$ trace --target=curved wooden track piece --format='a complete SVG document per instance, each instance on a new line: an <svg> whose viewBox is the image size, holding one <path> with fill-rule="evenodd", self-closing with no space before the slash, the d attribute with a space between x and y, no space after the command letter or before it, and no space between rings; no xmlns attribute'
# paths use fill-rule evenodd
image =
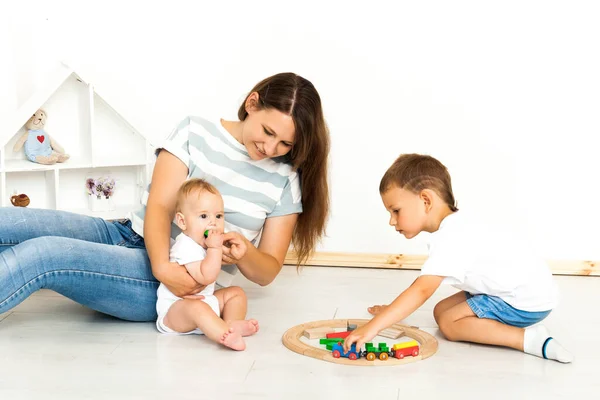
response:
<svg viewBox="0 0 600 400"><path fill-rule="evenodd" d="M438 343L436 339L428 333L413 327L397 324L392 325L392 327L405 330L405 336L416 340L420 346L420 354L415 357L406 357L403 359L398 359L391 357L385 361L377 359L373 361L369 361L363 357L354 361L347 358L334 358L331 352L324 349L317 348L305 343L300 340L305 329L325 327L333 328L346 328L348 323L355 324L359 327L370 321L366 319L335 319L309 322L295 326L287 330L282 337L282 341L285 346L296 353L334 363L359 366L396 365L410 363L431 357L437 351Z"/></svg>

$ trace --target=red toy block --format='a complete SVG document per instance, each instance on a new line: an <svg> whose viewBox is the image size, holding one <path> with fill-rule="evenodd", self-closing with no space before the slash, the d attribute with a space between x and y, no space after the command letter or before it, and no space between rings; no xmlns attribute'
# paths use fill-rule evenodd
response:
<svg viewBox="0 0 600 400"><path fill-rule="evenodd" d="M344 332L335 332L326 334L326 337L329 338L344 338L344 339L352 332L350 331L346 331Z"/></svg>

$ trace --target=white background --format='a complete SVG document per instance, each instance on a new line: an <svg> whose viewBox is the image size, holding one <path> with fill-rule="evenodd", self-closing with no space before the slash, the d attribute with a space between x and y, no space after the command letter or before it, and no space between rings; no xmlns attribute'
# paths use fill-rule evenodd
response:
<svg viewBox="0 0 600 400"><path fill-rule="evenodd" d="M45 74L63 60L96 85L108 102L157 145L179 120L189 114L235 118L238 105L256 82L276 72L293 71L311 80L320 92L332 137L331 172L332 214L321 250L378 253L425 253L421 238L408 242L387 226L387 216L379 198L378 185L382 173L401 152L423 152L439 158L450 170L459 207L503 226L549 259L600 259L600 199L597 137L600 132L600 5L595 1L510 1L332 2L307 0L300 2L266 1L169 1L157 6L120 1L65 2L25 1L0 7L0 121L8 117L43 81ZM1 142L11 133L0 132Z"/></svg>

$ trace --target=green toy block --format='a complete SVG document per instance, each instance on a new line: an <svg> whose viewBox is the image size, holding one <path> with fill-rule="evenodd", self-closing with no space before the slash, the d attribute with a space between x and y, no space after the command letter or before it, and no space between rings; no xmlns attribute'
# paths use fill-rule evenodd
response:
<svg viewBox="0 0 600 400"><path fill-rule="evenodd" d="M332 345L340 342L343 343L344 341L344 339L340 338L323 338L319 339L319 344L324 345L330 344Z"/></svg>

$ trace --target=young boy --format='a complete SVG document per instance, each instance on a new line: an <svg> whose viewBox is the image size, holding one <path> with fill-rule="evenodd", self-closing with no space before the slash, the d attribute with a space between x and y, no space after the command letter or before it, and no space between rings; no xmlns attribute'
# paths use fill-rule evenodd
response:
<svg viewBox="0 0 600 400"><path fill-rule="evenodd" d="M380 183L380 193L385 207L390 214L389 224L409 240L421 232L430 232L429 256L416 280L388 306L375 306L368 309L375 317L364 326L353 331L344 341L345 351L355 342L358 349L387 327L406 318L426 301L442 283L452 285L461 291L441 301L434 309L434 317L445 337L452 341L464 341L510 347L533 355L566 363L572 362L572 355L551 337L543 325L531 326L545 319L557 303L557 291L550 270L542 260L537 259L511 238L472 220L457 209L451 185L451 178L445 166L429 155L407 154L400 156L386 172Z"/></svg>
<svg viewBox="0 0 600 400"><path fill-rule="evenodd" d="M196 296L204 296L201 300L180 298L172 294L162 282L158 289L157 314L157 328L161 333L204 334L212 340L235 350L245 350L245 343L242 337L252 335L258 331L258 321L245 319L247 304L246 295L240 287L230 287L214 291L215 282L221 268L224 224L224 207L221 195L214 186L201 179L192 179L185 182L178 191L177 197L175 222L182 232L177 237L170 251L170 260L185 266L192 277L199 283L207 286Z"/></svg>

